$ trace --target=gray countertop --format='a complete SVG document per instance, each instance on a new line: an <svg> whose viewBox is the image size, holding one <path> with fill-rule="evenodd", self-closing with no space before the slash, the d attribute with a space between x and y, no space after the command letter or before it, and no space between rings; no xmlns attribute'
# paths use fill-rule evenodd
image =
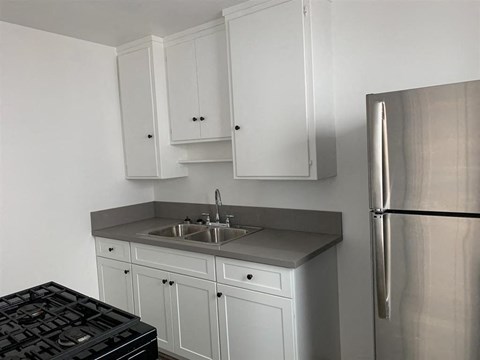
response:
<svg viewBox="0 0 480 360"><path fill-rule="evenodd" d="M342 235L306 232L286 230L265 229L221 245L215 245L148 235L141 235L155 229L181 222L181 220L157 217L102 229L93 230L91 234L95 236L176 249L190 251L243 260L290 268L295 268L342 241Z"/></svg>

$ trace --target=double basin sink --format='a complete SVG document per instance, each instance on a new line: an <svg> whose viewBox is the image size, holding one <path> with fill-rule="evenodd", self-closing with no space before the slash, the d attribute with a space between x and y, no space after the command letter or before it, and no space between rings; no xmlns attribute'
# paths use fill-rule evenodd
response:
<svg viewBox="0 0 480 360"><path fill-rule="evenodd" d="M165 227L148 232L148 235L193 241L209 244L221 244L261 230L263 228L242 226L228 227L223 227L194 224L186 224L182 223Z"/></svg>

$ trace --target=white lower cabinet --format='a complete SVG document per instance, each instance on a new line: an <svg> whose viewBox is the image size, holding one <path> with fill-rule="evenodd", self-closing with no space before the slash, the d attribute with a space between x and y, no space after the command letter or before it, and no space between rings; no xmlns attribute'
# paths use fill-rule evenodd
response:
<svg viewBox="0 0 480 360"><path fill-rule="evenodd" d="M219 320L222 360L262 360L266 359L285 360L295 359L295 350L293 310L293 300L285 298L219 284L218 288L219 298Z"/></svg>
<svg viewBox="0 0 480 360"><path fill-rule="evenodd" d="M157 328L157 334L158 346L163 349L170 351L174 349L171 303L171 288L169 284L169 275L167 272L142 266L132 265L133 275L134 296L135 310L135 314L141 317L143 321Z"/></svg>
<svg viewBox="0 0 480 360"><path fill-rule="evenodd" d="M158 344L159 348L193 360L219 360L219 342L216 291L216 286L214 282L176 274L143 266L132 265L135 309L135 314L141 317L142 321L156 327Z"/></svg>
<svg viewBox="0 0 480 360"><path fill-rule="evenodd" d="M110 251L111 245L100 246L106 239L97 238L97 254L98 274L101 300L137 315L146 323L156 327L159 350L180 359L195 360L311 360L315 359L340 360L338 306L337 265L335 248L328 250L295 269L291 269L210 255L134 243L126 245L121 257L131 259L132 263L116 260L119 251ZM114 244L113 248L117 248L122 244Z"/></svg>
<svg viewBox="0 0 480 360"><path fill-rule="evenodd" d="M189 359L196 360L216 360L220 359L219 352L219 341L217 307L216 285L214 282L171 273L169 279L173 282L172 291L172 305L174 336L174 353Z"/></svg>
<svg viewBox="0 0 480 360"><path fill-rule="evenodd" d="M119 308L128 312L134 312L133 290L131 271L131 264L125 262L99 257L97 257L98 276L99 286L100 300Z"/></svg>

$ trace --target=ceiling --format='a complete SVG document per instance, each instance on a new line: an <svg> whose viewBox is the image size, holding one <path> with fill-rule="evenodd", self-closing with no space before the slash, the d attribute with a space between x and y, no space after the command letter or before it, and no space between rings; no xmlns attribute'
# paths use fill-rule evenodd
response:
<svg viewBox="0 0 480 360"><path fill-rule="evenodd" d="M246 0L0 0L0 20L29 27L69 36L111 46L116 46L152 34L162 37L221 17L221 10L225 8L245 1Z"/></svg>

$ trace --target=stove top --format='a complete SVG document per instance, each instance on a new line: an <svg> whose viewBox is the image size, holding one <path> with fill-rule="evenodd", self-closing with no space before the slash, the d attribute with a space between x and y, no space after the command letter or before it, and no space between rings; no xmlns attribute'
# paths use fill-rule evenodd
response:
<svg viewBox="0 0 480 360"><path fill-rule="evenodd" d="M0 359L89 359L98 358L91 354L111 351L115 344L133 340L138 337L138 325L140 321L138 317L81 294L58 284L51 282L0 298Z"/></svg>

